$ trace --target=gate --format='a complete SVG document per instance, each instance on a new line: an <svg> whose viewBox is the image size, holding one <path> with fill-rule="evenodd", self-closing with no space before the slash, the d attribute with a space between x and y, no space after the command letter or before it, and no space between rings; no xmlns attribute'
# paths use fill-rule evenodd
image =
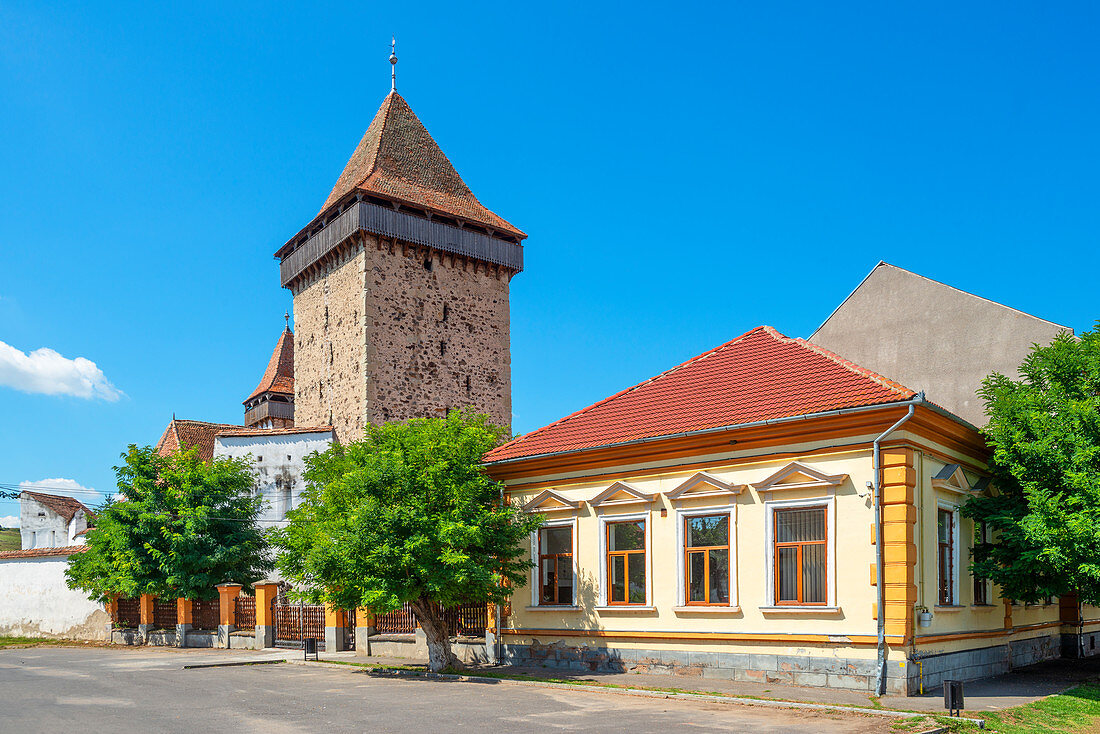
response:
<svg viewBox="0 0 1100 734"><path fill-rule="evenodd" d="M325 648L325 622L324 605L306 604L297 604L281 602L281 593L272 605L274 624L274 643L276 647L299 649L303 647L303 640L309 638L317 639L317 649L323 652Z"/></svg>

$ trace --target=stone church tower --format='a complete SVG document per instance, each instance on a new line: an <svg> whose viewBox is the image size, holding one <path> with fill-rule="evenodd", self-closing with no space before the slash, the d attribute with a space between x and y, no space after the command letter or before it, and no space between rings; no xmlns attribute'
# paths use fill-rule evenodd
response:
<svg viewBox="0 0 1100 734"><path fill-rule="evenodd" d="M444 415L449 409L471 406L505 427L511 423L509 281L522 267L524 233L480 204L404 99L392 90L366 131L316 218L278 250L282 285L293 292L295 321L294 420L299 425L332 425L339 442L357 440L365 424Z"/></svg>

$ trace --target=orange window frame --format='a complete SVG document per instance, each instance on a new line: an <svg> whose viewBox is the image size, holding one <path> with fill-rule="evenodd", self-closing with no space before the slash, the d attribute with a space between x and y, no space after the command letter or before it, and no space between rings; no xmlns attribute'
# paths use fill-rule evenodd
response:
<svg viewBox="0 0 1100 734"><path fill-rule="evenodd" d="M721 517L726 521L727 537L726 545L706 546L687 546L685 541L684 570L684 599L685 605L708 606L727 605L731 602L714 602L710 600L710 586L708 582L704 587L704 601L691 601L691 594L690 559L692 553L701 553L704 558L704 579L710 579L710 550L725 550L727 554L727 574L732 576L732 567L729 560L730 515L722 513L711 515L692 515L684 518L684 539L688 537L689 522L700 518ZM731 586L729 577L727 579L727 587Z"/></svg>
<svg viewBox="0 0 1100 734"><path fill-rule="evenodd" d="M954 511L938 507L937 524L937 544L938 556L937 563L939 574L939 605L944 606L953 606L956 602L955 597L955 571L954 566L955 550L954 546L955 524ZM947 541L939 540L939 522L945 515L947 519ZM944 552L947 551L946 562Z"/></svg>
<svg viewBox="0 0 1100 734"><path fill-rule="evenodd" d="M648 598L641 602L630 602L629 572L631 555L640 555L643 559L643 570L646 575L648 597L648 569L645 565L645 558L646 552L645 548L632 550L611 551L611 532L614 525L623 524L634 524L643 523L643 547L645 535L645 520L624 520L615 522L608 522L605 527L606 567L607 602L609 606L615 605L630 606L643 606L648 602ZM624 589L624 601L615 601L612 597L612 561L613 557L623 557Z"/></svg>
<svg viewBox="0 0 1100 734"><path fill-rule="evenodd" d="M774 539L777 535L776 524L773 519L774 589L775 606L827 606L829 599L819 602L803 602L804 593L803 582L803 550L805 546L814 545L826 546L828 537L828 513L825 507L794 507L787 509L775 509L775 515L785 512L793 511L818 510L823 514L823 521L824 539L817 541L806 541L780 542ZM797 559L796 582L797 600L780 601L780 557L779 548L795 547ZM826 589L829 571L828 560L828 554L826 551Z"/></svg>
<svg viewBox="0 0 1100 734"><path fill-rule="evenodd" d="M574 601L573 597L564 602L559 599L558 594L560 586L556 581L553 587L553 602L543 602L542 591L545 586L544 569L543 561L547 559L554 559L554 572L560 576L559 564L565 558L572 571L573 553L543 554L543 530L561 528L568 528L570 532L570 547L573 548L573 526L559 526L541 527L538 532L539 581L538 594L538 605L572 605ZM573 574L572 595L576 595L576 578Z"/></svg>

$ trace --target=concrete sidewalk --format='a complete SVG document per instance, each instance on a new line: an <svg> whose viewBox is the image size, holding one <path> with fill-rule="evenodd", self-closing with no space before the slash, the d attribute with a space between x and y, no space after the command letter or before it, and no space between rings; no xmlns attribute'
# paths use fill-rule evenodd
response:
<svg viewBox="0 0 1100 734"><path fill-rule="evenodd" d="M690 676L623 673L597 673L577 674L557 669L510 666L470 666L462 672L468 675L488 674L528 676L545 680L582 681L626 687L666 689L688 692L826 704L884 708L944 714L942 691L940 685L921 696L876 696L854 690L743 682ZM1100 677L1100 660L1053 660L999 676L965 683L965 710L972 713L1000 710L1026 704L1063 691L1082 682ZM321 660L392 666L406 666L426 669L426 660L357 656L355 652L321 653Z"/></svg>

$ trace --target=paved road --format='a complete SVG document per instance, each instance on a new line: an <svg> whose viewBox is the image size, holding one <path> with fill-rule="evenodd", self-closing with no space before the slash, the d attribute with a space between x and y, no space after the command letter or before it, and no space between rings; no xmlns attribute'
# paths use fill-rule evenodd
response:
<svg viewBox="0 0 1100 734"><path fill-rule="evenodd" d="M687 727L700 732L855 732L859 734L889 732L892 720L879 717L765 709L744 706L635 698L594 692L553 690L515 685L379 678L349 669L282 664L183 670L182 665L258 658L220 651L87 648L34 648L0 651L0 719L4 731L32 734L74 730L127 732L261 732L271 734L306 732L415 732L422 734L460 730L514 732L642 732Z"/></svg>

